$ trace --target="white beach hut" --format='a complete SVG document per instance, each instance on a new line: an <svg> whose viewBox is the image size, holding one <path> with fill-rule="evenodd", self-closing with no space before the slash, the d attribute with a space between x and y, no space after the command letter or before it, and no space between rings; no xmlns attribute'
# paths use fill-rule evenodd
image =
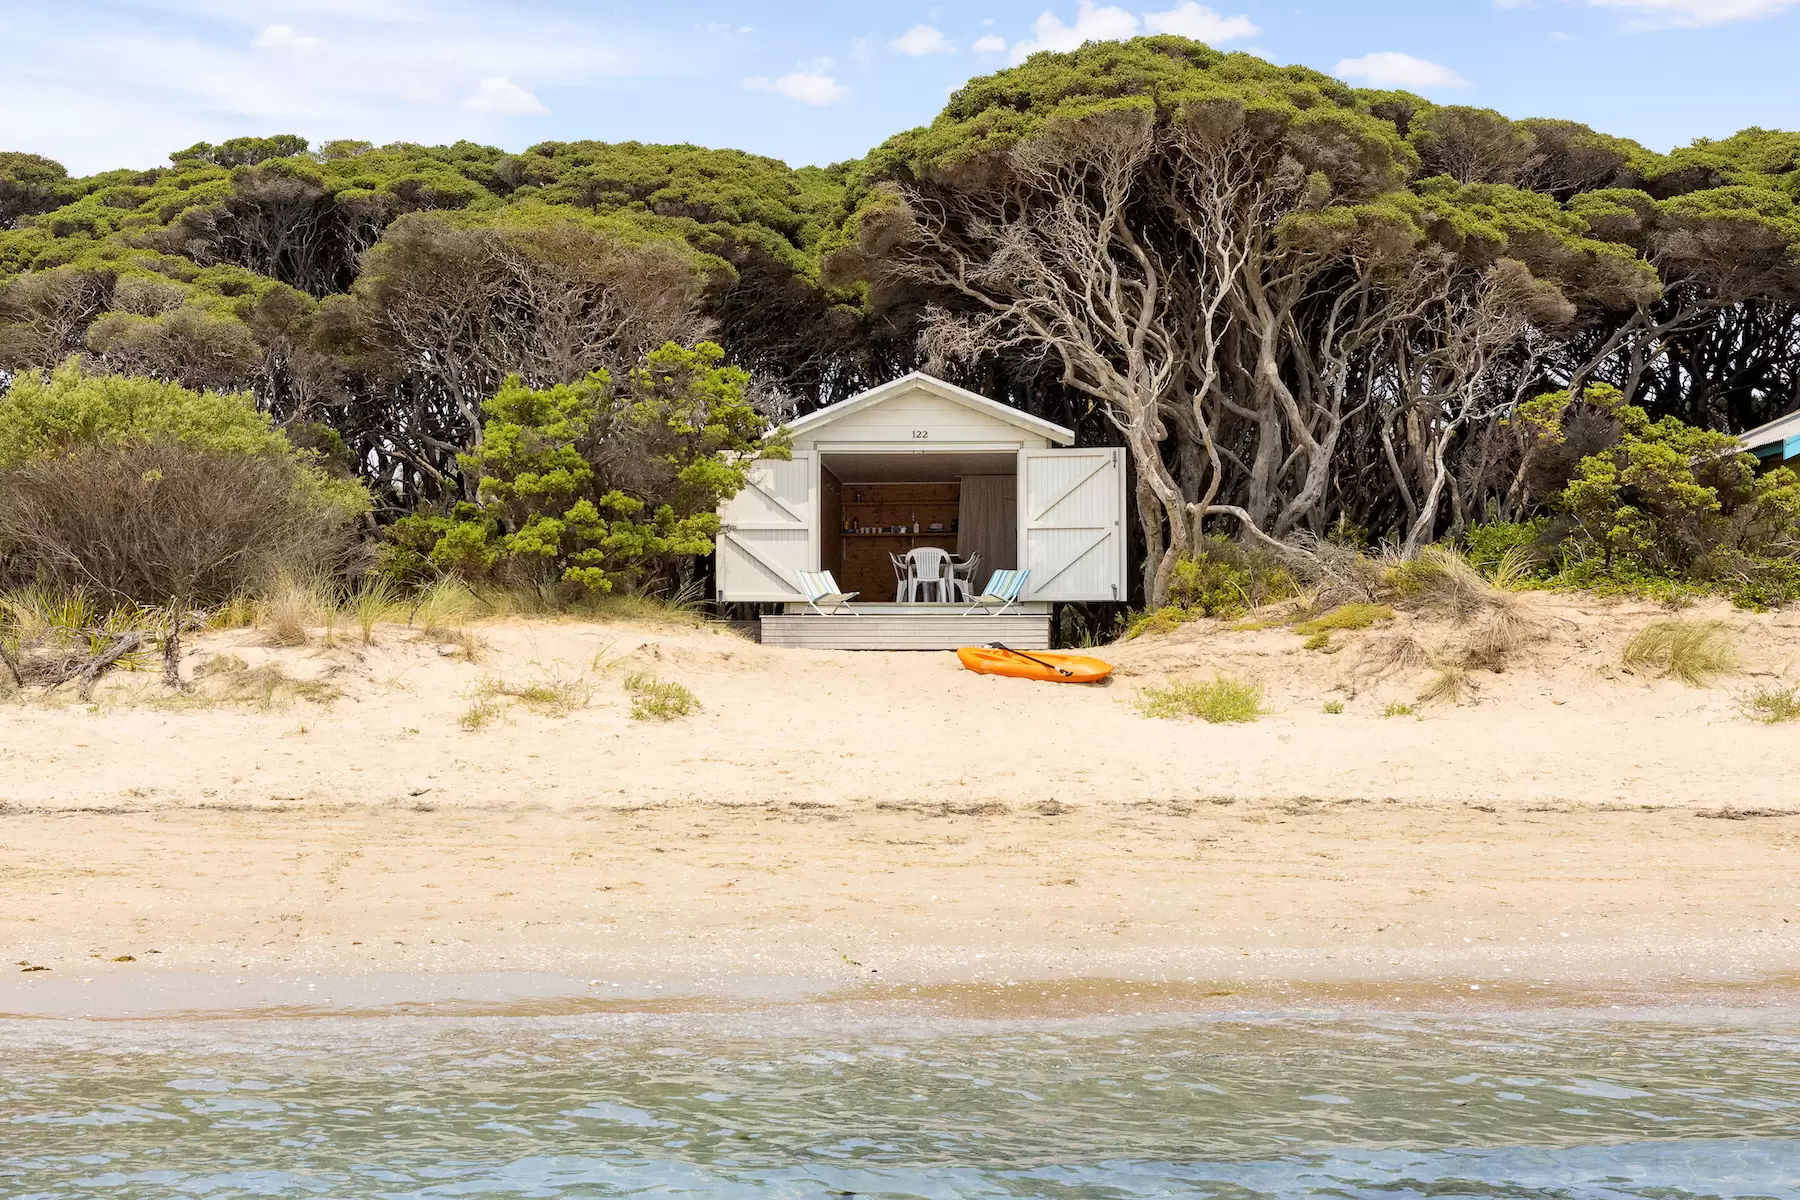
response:
<svg viewBox="0 0 1800 1200"><path fill-rule="evenodd" d="M762 618L762 639L769 644L848 649L936 649L998 641L1023 649L1047 647L1054 602L1115 601L1126 598L1125 451L1113 448L1072 448L1073 432L923 373L915 373L791 422L792 460L760 460L752 470L750 484L722 508L716 576L720 601L783 604L782 612ZM1022 568L1030 572L1019 606L1003 616L963 615L968 605L901 598L893 558L920 547L935 547L959 556L980 555L977 586L996 570ZM858 592L857 615L822 616L808 610L797 574L829 569L844 590Z"/></svg>

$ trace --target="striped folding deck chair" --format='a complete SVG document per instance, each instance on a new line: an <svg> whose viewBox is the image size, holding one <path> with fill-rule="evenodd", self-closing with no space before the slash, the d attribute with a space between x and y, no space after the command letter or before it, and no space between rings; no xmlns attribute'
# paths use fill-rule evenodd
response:
<svg viewBox="0 0 1800 1200"><path fill-rule="evenodd" d="M1001 615L1018 600L1030 572L1024 569L1016 570L999 570L992 573L982 594L974 598L972 605L963 615L971 615L979 609L985 611L996 605L1000 607L986 614L993 616Z"/></svg>
<svg viewBox="0 0 1800 1200"><path fill-rule="evenodd" d="M799 570L796 574L801 590L806 596L809 606L820 615L831 615L837 613L848 613L854 616L861 616L848 603L861 593L844 593L839 587L830 571L811 571Z"/></svg>

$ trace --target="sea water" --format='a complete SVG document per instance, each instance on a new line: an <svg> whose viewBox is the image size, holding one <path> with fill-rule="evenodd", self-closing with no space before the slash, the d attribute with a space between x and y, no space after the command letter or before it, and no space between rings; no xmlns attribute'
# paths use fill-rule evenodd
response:
<svg viewBox="0 0 1800 1200"><path fill-rule="evenodd" d="M138 1022L23 1021L0 1024L0 1194L13 1198L332 1197L1100 1197L1565 1198L1800 1197L1800 1020L1561 1012L1506 1016L1237 1014L1073 1020L946 1020L918 1014L801 1008L760 1013L558 1017L385 1017Z"/></svg>

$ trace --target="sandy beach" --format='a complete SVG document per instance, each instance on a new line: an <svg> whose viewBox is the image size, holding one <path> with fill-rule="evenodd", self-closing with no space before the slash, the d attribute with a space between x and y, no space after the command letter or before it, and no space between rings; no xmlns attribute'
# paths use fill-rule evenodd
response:
<svg viewBox="0 0 1800 1200"><path fill-rule="evenodd" d="M1744 716L1746 689L1795 676L1800 618L1725 613L1745 649L1741 673L1704 690L1620 671L1617 649L1656 609L1557 600L1538 604L1546 635L1528 664L1482 680L1468 702L1382 717L1418 680L1366 676L1356 634L1334 656L1307 652L1286 629L1232 632L1208 623L1104 651L1121 669L1107 688L1060 688L962 673L951 656L772 651L720 628L515 621L476 626L476 662L398 627L331 646L268 648L251 629L208 634L190 661L226 655L323 683L335 699L170 706L143 676L117 675L94 703L0 702L0 943L0 1013L117 1015L304 1005L372 1009L407 1003L594 1005L847 995L1029 996L1042 1006L1324 1000L1422 1003L1791 999L1800 970L1800 828L1794 731ZM1243 727L1148 719L1132 703L1142 686L1217 672L1254 676L1268 689L1270 716ZM691 687L703 711L674 723L632 720L621 676L636 669ZM488 724L464 728L472 703L539 680L567 685L554 711L502 696Z"/></svg>

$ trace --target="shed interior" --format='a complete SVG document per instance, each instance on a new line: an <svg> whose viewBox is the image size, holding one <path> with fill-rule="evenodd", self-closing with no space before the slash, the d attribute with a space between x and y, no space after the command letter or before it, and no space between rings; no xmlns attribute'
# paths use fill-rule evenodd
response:
<svg viewBox="0 0 1800 1200"><path fill-rule="evenodd" d="M937 547L962 557L979 552L978 584L992 571L1017 566L1017 457L1014 453L848 452L823 454L821 464L821 565L830 570L844 591L859 592L865 601L884 601L897 596L897 577L893 559L916 547Z"/></svg>

